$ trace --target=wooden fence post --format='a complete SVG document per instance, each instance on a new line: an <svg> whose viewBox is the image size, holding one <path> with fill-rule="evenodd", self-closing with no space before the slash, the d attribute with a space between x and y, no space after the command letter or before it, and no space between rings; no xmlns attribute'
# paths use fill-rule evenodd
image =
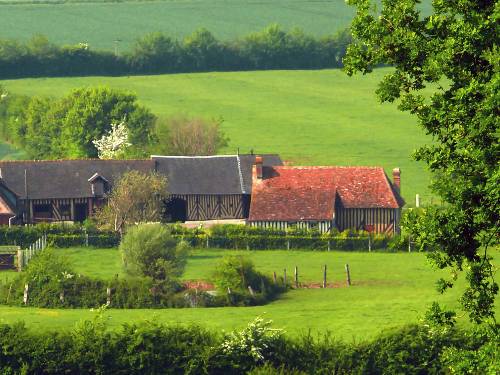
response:
<svg viewBox="0 0 500 375"><path fill-rule="evenodd" d="M252 297L254 296L254 292L251 286L249 284L248 288L249 292Z"/></svg>
<svg viewBox="0 0 500 375"><path fill-rule="evenodd" d="M290 250L290 241L291 240L287 239L287 250Z"/></svg>
<svg viewBox="0 0 500 375"><path fill-rule="evenodd" d="M206 248L209 248L209 238L207 234L206 241Z"/></svg>
<svg viewBox="0 0 500 375"><path fill-rule="evenodd" d="M64 303L65 293L64 295L64 291L63 289L60 293L60 294L59 298L61 303Z"/></svg>
<svg viewBox="0 0 500 375"><path fill-rule="evenodd" d="M23 267L23 251L22 249L18 249L17 252L17 268L18 272L21 272Z"/></svg>
<svg viewBox="0 0 500 375"><path fill-rule="evenodd" d="M298 280L298 268L299 267L295 266L294 274L295 280L295 288L298 288L299 283Z"/></svg>
<svg viewBox="0 0 500 375"><path fill-rule="evenodd" d="M6 304L10 303L9 302L12 289L13 283L11 283L9 287L9 289L7 297Z"/></svg>
<svg viewBox="0 0 500 375"><path fill-rule="evenodd" d="M106 291L107 295L107 303L105 303L109 306L111 303L111 288L108 287Z"/></svg>
<svg viewBox="0 0 500 375"><path fill-rule="evenodd" d="M348 264L345 264L346 278L347 286L351 286L350 269Z"/></svg>
<svg viewBox="0 0 500 375"><path fill-rule="evenodd" d="M277 276L275 270L273 273L273 281L276 286L277 283Z"/></svg>
<svg viewBox="0 0 500 375"><path fill-rule="evenodd" d="M372 249L371 244L371 236L369 233L368 240L368 249L370 253Z"/></svg>
<svg viewBox="0 0 500 375"><path fill-rule="evenodd" d="M28 303L28 297L29 285L26 283L25 285L23 298L23 302L26 306Z"/></svg>
<svg viewBox="0 0 500 375"><path fill-rule="evenodd" d="M286 267L284 270L284 285L286 289L287 283L287 278Z"/></svg>
<svg viewBox="0 0 500 375"><path fill-rule="evenodd" d="M408 238L408 252L411 252L411 235L409 235Z"/></svg>
<svg viewBox="0 0 500 375"><path fill-rule="evenodd" d="M324 265L323 270L323 283L322 287L325 288L326 288L327 284L327 265Z"/></svg>
<svg viewBox="0 0 500 375"><path fill-rule="evenodd" d="M331 249L331 243L329 239L328 241L328 251L332 250Z"/></svg>

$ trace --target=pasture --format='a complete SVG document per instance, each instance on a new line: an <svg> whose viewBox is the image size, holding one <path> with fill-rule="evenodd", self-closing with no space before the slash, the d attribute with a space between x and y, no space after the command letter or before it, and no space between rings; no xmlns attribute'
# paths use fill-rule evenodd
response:
<svg viewBox="0 0 500 375"><path fill-rule="evenodd" d="M210 280L215 264L225 254L245 254L253 260L257 269L264 273L281 272L286 267L291 278L295 264L299 267L300 281L305 283L320 282L322 275L322 266L326 263L328 271L328 282L336 287L324 289L304 289L292 290L279 299L265 306L251 307L145 310L109 310L105 313L112 328L126 322L149 320L173 324L199 324L210 328L228 330L242 327L256 316L260 315L273 320L276 327L283 328L292 336L310 331L319 335L329 330L334 337L347 341L368 339L372 338L382 330L401 326L407 323L416 322L422 317L427 306L434 300L442 302L448 307L458 307L457 300L465 281L460 279L456 288L441 296L434 289L435 280L447 273L431 268L423 253L388 253L281 251L236 251L205 249L192 251L183 279L187 280L198 279ZM91 319L95 312L87 309L43 309L0 306L0 322L11 323L23 319L29 327L34 327L38 330L63 329L72 326L82 319ZM65 253L78 272L97 277L122 277L119 254L116 249L75 248L58 250ZM349 263L353 282L352 287L345 287L344 263ZM461 317L460 324L466 324L466 317Z"/></svg>
<svg viewBox="0 0 500 375"><path fill-rule="evenodd" d="M182 113L210 118L223 118L222 128L230 139L229 145L221 152L235 154L239 148L240 153L279 153L283 159L297 165L379 165L384 167L388 173L396 166L402 169L402 194L410 205L414 204L415 193L421 194L423 204L430 204L432 197L428 191L429 177L422 165L412 160L410 154L418 147L431 141L418 127L416 118L398 111L395 104L380 104L374 93L379 82L388 69L380 69L367 76L349 77L340 70L233 72L120 77L90 77L25 79L0 81L7 91L28 95L61 96L78 87L102 85L137 93L139 101L161 117Z"/></svg>
<svg viewBox="0 0 500 375"><path fill-rule="evenodd" d="M46 35L50 40L58 44L75 44L86 41L94 49L114 50L118 39L118 52L126 51L135 40L149 32L160 31L180 39L203 26L219 38L224 39L234 39L262 29L273 23L278 23L287 29L298 26L308 33L320 36L334 33L347 27L354 15L354 10L346 4L344 0L322 1L292 0L266 0L262 1L240 0L186 0L111 2L98 1L93 3L80 2L70 2L59 4L49 1L42 3L0 0L0 23L2 27L1 37L25 40L36 34Z"/></svg>

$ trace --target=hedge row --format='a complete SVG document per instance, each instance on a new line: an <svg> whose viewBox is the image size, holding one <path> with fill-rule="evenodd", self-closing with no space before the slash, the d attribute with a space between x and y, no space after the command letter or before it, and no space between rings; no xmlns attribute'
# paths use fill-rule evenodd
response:
<svg viewBox="0 0 500 375"><path fill-rule="evenodd" d="M17 245L26 248L33 243L44 234L48 234L48 239L55 247L63 247L82 246L86 245L100 247L116 247L119 243L119 236L113 232L98 231L95 227L76 224L69 225L57 224L38 224L31 226L0 226L0 245Z"/></svg>
<svg viewBox="0 0 500 375"><path fill-rule="evenodd" d="M370 244L372 250L393 249L388 247L390 238L372 239L371 240L367 237L355 238L341 238L337 237L329 238L314 238L299 236L271 236L267 235L219 237L199 235L195 236L184 235L178 237L186 241L193 247L199 248L204 247L210 248L233 249L262 250L291 249L312 250L328 251L326 250L347 250L368 251Z"/></svg>
<svg viewBox="0 0 500 375"><path fill-rule="evenodd" d="M321 233L316 230L310 230L291 228L287 230L255 227L240 225L217 225L210 228L189 228L179 225L169 225L173 235L188 242L193 247L206 247L228 249L242 249L261 250L284 249L323 250L333 249L345 250L368 251L370 244L372 250L379 250L395 251L408 249L408 239L400 236L370 235L363 231L352 231ZM106 248L115 247L119 245L120 238L115 232L102 232L90 226L72 225L56 225L41 224L34 226L28 226L0 227L0 245L18 245L26 248L44 233L48 233L49 243L56 247L92 246Z"/></svg>
<svg viewBox="0 0 500 375"><path fill-rule="evenodd" d="M314 338L310 335L294 338L271 333L260 325L253 323L243 330L224 335L218 335L196 326L167 326L153 323L127 324L116 330L107 330L101 318L96 320L83 322L70 331L46 332L36 332L28 329L22 324L0 326L0 372L4 374L24 373L29 374L60 374L64 373L95 374L263 374L269 375L289 373L300 374L439 374L448 373L451 365L443 354L449 348L473 351L485 345L485 338L481 336L476 337L455 329L432 331L426 327L413 325L382 334L370 342L345 343L332 339L327 334L322 338ZM493 358L483 357L479 363L470 360L462 371L469 373L491 373Z"/></svg>
<svg viewBox="0 0 500 375"><path fill-rule="evenodd" d="M131 51L119 56L107 51L94 51L86 44L67 46L58 46L51 43L44 36L36 36L26 43L10 40L0 40L0 78L16 78L36 76L126 75L133 74L147 74L212 71L265 70L274 69L313 69L342 67L342 58L351 39L350 33L346 30L338 34L317 38L296 29L286 32L277 25L271 25L262 31L251 34L241 39L229 41L219 41L207 29L200 29L182 40L177 40L159 32L149 34L137 40Z"/></svg>
<svg viewBox="0 0 500 375"><path fill-rule="evenodd" d="M120 244L120 239L119 235L113 233L111 234L95 234L91 235L81 234L49 234L47 238L50 245L55 247L64 248L73 247L88 246L92 246L102 248L111 248L116 247Z"/></svg>

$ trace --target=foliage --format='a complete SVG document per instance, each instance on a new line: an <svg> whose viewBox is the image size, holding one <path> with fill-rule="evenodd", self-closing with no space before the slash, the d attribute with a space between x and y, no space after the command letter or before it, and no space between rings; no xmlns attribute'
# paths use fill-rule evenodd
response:
<svg viewBox="0 0 500 375"><path fill-rule="evenodd" d="M155 142L153 130L154 116L143 107L137 104L135 95L106 88L86 88L74 90L64 98L58 100L39 97L34 97L29 100L22 97L14 96L4 105L0 105L4 112L0 116L3 120L3 133L9 141L25 149L30 157L36 159L96 157L99 153L93 140L100 139L112 130L112 124L126 119L128 134L128 139L132 145L126 149L125 156L145 156L146 148Z"/></svg>
<svg viewBox="0 0 500 375"><path fill-rule="evenodd" d="M368 251L370 242L372 250L385 251L408 251L407 240L398 236L393 236L373 233L369 239L368 232L348 230L342 232L332 231L328 233L322 233L315 229L288 228L287 230L239 225L223 224L225 225L215 225L208 229L200 228L188 228L177 225L171 225L173 235L179 237L194 247L210 247L232 249L268 250L277 249L293 249L326 250L331 249Z"/></svg>
<svg viewBox="0 0 500 375"><path fill-rule="evenodd" d="M137 223L158 222L161 218L163 213L162 211L164 206L161 197L167 195L167 181L165 177L154 172L146 173L134 170L125 173L116 181L112 190L108 195L107 204L97 211L95 215L95 219L99 227L103 229L113 230L122 234L127 226L134 225Z"/></svg>
<svg viewBox="0 0 500 375"><path fill-rule="evenodd" d="M70 331L39 333L28 330L22 323L10 326L4 324L0 325L0 368L5 374L18 373L23 369L28 373L88 373L91 368L93 373L118 374L122 373L135 374L154 373L177 374L204 374L213 373L236 374L246 373L259 374L326 374L379 373L434 374L446 372L446 363L440 360L440 355L449 348L474 348L462 331L456 331L430 336L424 327L409 326L397 331L385 333L371 342L345 344L331 340L328 335L315 339L307 334L298 339L291 339L270 328L268 322L257 319L250 323L246 329L221 336L194 326L167 326L148 321L141 324L126 324L116 331L107 330L106 311L100 309L93 321L84 321Z"/></svg>
<svg viewBox="0 0 500 375"><path fill-rule="evenodd" d="M498 327L484 326L476 327L465 333L466 337L470 343L468 347L453 346L445 349L441 355L441 359L447 367L448 371L452 374L498 374L500 371L500 337Z"/></svg>
<svg viewBox="0 0 500 375"><path fill-rule="evenodd" d="M281 340L283 334L282 330L271 328L272 321L266 321L261 317L257 317L251 322L242 331L234 331L225 336L219 347L215 349L216 352L215 357L219 357L219 367L235 370L248 371L257 365L263 364L265 359L269 356L269 353L277 349L277 345Z"/></svg>
<svg viewBox="0 0 500 375"><path fill-rule="evenodd" d="M380 11L375 11L368 0L350 0L358 9L352 25L354 40L344 60L348 74L358 71L367 73L380 64L391 64L395 69L381 81L377 94L382 101L398 101L399 109L416 115L422 128L434 138L435 142L419 149L415 155L415 159L425 161L435 176L432 189L443 199L443 207L426 209L411 228L418 247L431 251L429 256L440 269L450 267L453 274L466 268L469 284L462 298L462 305L469 314L472 321L494 320L493 304L499 288L493 277L493 268L489 254L490 247L499 241L498 231L500 227L500 136L498 116L499 60L497 21L500 13L498 1L434 1L432 14L422 18L415 0L389 0L384 2ZM428 96L422 90L428 86L432 88L432 95Z"/></svg>
<svg viewBox="0 0 500 375"><path fill-rule="evenodd" d="M242 256L225 256L216 267L213 279L218 289L223 292L227 292L229 288L233 291L241 291L246 292L249 285L250 287L259 285L259 277L263 277L254 269L253 263L249 259Z"/></svg>
<svg viewBox="0 0 500 375"><path fill-rule="evenodd" d="M98 152L98 157L101 159L114 159L118 158L124 154L126 148L132 145L128 141L129 136L127 128L125 123L126 122L122 121L118 124L114 123L111 124L111 130L107 134L102 136L101 138L93 141L93 143L96 148Z"/></svg>
<svg viewBox="0 0 500 375"><path fill-rule="evenodd" d="M121 241L120 248L125 269L129 274L137 276L145 276L150 277L156 280L168 280L173 279L181 275L186 264L187 252L186 244L179 241L171 235L170 231L165 226L158 224L142 224L129 229Z"/></svg>
<svg viewBox="0 0 500 375"><path fill-rule="evenodd" d="M258 70L267 69L311 69L341 67L342 63L341 59L350 40L350 34L346 31L320 38L307 35L300 29L285 31L274 23L260 32L253 33L241 39L226 41L219 40L207 29L199 29L180 41L159 32L150 33L137 40L131 50L121 55L114 55L109 52L93 50L86 44L60 46L50 43L46 37L38 35L25 43L9 40L0 40L0 69L3 78L14 78L40 76L114 75L214 71Z"/></svg>
<svg viewBox="0 0 500 375"><path fill-rule="evenodd" d="M228 141L221 129L222 120L207 120L198 117L192 118L185 116L171 117L166 123L161 123L157 124L158 141L157 148L157 153L167 155L190 155L194 156L201 155L215 155L224 147L228 145Z"/></svg>
<svg viewBox="0 0 500 375"><path fill-rule="evenodd" d="M116 247L119 243L119 238L114 232L102 231L98 230L88 222L83 224L70 224L72 225L42 223L32 226L0 226L0 245L17 245L26 248L32 244L43 235L47 233L49 242L52 246L59 247L65 247L81 245L85 245L103 247Z"/></svg>

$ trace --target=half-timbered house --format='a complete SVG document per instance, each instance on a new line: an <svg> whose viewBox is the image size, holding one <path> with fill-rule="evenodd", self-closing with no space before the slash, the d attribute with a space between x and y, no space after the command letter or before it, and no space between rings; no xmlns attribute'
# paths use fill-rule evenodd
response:
<svg viewBox="0 0 500 375"><path fill-rule="evenodd" d="M255 155L228 155L205 157L172 157L154 156L147 160L100 160L6 161L0 161L0 224L7 224L11 222L24 223L67 221L82 221L91 216L95 209L103 205L116 180L127 171L136 170L144 173L155 171L166 176L168 181L168 190L164 196L166 207L166 220L174 221L228 219L243 219L248 217L252 180L252 166L255 160ZM280 158L275 155L264 155L264 165L282 165Z"/></svg>
<svg viewBox="0 0 500 375"><path fill-rule="evenodd" d="M291 226L306 228L317 228L324 233L334 228L340 231L348 229L367 230L379 233L398 233L401 210L404 203L399 193L400 187L400 171L396 168L393 172L393 182L390 181L381 167L301 167L279 166L269 167L263 165L258 157L253 172L253 185L249 219L250 225L285 229Z"/></svg>

